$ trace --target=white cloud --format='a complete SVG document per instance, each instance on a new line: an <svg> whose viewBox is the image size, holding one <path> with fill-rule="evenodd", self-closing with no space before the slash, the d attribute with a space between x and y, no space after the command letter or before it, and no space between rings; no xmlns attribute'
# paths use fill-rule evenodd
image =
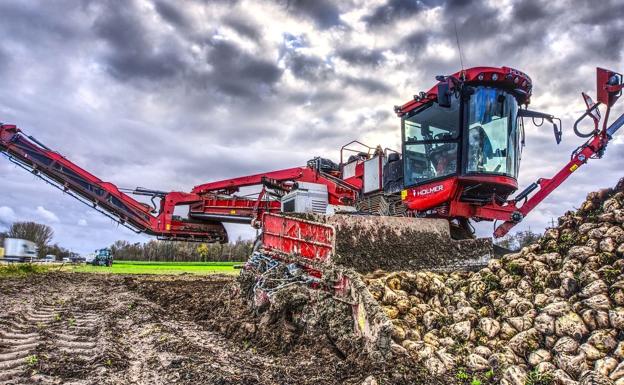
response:
<svg viewBox="0 0 624 385"><path fill-rule="evenodd" d="M87 220L83 219L79 219L77 223L79 227L80 226L84 227L88 226L88 224Z"/></svg>
<svg viewBox="0 0 624 385"><path fill-rule="evenodd" d="M0 225L9 225L14 222L16 221L16 216L14 211L11 207L5 206L0 206Z"/></svg>
<svg viewBox="0 0 624 385"><path fill-rule="evenodd" d="M38 206L36 210L37 215L42 219L48 222L60 222L60 221L56 214L53 212L46 209L42 206Z"/></svg>

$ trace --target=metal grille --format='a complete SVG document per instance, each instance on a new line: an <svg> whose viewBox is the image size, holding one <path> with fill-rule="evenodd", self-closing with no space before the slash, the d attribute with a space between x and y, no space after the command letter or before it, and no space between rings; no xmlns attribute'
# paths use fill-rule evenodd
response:
<svg viewBox="0 0 624 385"><path fill-rule="evenodd" d="M368 213L373 215L394 216L406 216L406 209L401 200L400 196L394 195L384 195L382 192L377 194L371 194L358 200L356 204L357 211Z"/></svg>

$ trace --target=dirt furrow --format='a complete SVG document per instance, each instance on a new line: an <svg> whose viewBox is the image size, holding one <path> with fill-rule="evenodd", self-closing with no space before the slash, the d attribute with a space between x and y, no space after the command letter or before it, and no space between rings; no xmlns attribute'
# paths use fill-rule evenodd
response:
<svg viewBox="0 0 624 385"><path fill-rule="evenodd" d="M0 379L7 383L21 382L38 360L36 352L40 345L42 339L41 330L54 321L55 312L60 310L56 308L50 309L40 309L34 302L34 297L23 299L23 309L15 310L3 317L0 323Z"/></svg>
<svg viewBox="0 0 624 385"><path fill-rule="evenodd" d="M182 384L313 384L318 385L361 384L365 377L361 368L340 358L324 335L307 341L283 340L293 345L286 351L271 350L269 341L253 337L257 330L248 311L236 299L232 277L214 276L207 277L171 276L130 277L80 274L50 273L41 275L0 280L0 306L4 306L6 313L0 317L0 384L70 384L74 385L117 384L149 385ZM266 330L283 327L275 323Z"/></svg>

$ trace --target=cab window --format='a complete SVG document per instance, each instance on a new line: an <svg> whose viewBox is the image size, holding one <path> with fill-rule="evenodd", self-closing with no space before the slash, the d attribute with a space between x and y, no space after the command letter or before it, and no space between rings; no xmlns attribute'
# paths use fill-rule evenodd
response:
<svg viewBox="0 0 624 385"><path fill-rule="evenodd" d="M509 175L515 177L518 169L518 158L515 153L518 140L517 121L517 103L514 97L501 90L487 87L477 87L475 91L471 96L467 112L468 118L466 173L488 173Z"/></svg>
<svg viewBox="0 0 624 385"><path fill-rule="evenodd" d="M426 182L432 179L439 178L457 173L458 163L458 140L460 132L460 102L458 98L451 97L451 104L449 108L439 107L438 103L433 103L426 107L403 119L404 147L404 177L405 187Z"/></svg>
<svg viewBox="0 0 624 385"><path fill-rule="evenodd" d="M460 104L458 99L452 97L451 108L439 107L437 103L434 103L428 107L417 112L413 115L408 117L404 120L405 140L408 142L456 139L460 134L459 121L459 112Z"/></svg>

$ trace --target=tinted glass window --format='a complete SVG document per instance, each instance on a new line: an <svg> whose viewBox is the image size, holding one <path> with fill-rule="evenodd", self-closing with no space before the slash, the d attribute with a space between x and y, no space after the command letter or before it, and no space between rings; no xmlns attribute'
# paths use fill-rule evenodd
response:
<svg viewBox="0 0 624 385"><path fill-rule="evenodd" d="M518 132L516 128L517 118L517 103L514 97L501 90L487 87L478 87L470 99L468 110L468 144L466 164L467 172L507 174L516 177L518 168L518 158L516 152L516 148L518 141Z"/></svg>
<svg viewBox="0 0 624 385"><path fill-rule="evenodd" d="M405 137L406 141L417 141L440 140L456 139L459 135L459 111L460 101L454 97L451 97L451 108L440 107L435 103L411 116L404 119Z"/></svg>
<svg viewBox="0 0 624 385"><path fill-rule="evenodd" d="M404 170L405 185L408 186L427 181L426 180L454 174L457 169L457 143L453 142L443 142L439 143L417 144L410 144L406 145L404 154L405 162L405 172Z"/></svg>

